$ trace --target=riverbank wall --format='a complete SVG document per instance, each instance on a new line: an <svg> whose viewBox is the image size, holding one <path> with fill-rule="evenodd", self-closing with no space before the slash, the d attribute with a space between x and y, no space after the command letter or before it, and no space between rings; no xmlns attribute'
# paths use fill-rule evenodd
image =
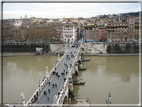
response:
<svg viewBox="0 0 142 107"><path fill-rule="evenodd" d="M45 44L37 43L38 44L34 43L28 43L30 44L26 43L19 43L13 44L15 43L8 43L10 44L6 44L2 45L2 51L5 52L36 52L36 47L43 47L43 50L47 52L50 51L50 45L49 44Z"/></svg>
<svg viewBox="0 0 142 107"><path fill-rule="evenodd" d="M134 53L136 54L82 54L85 56L137 56L142 55L138 53Z"/></svg>
<svg viewBox="0 0 142 107"><path fill-rule="evenodd" d="M36 52L36 48L38 47L43 48L43 51L46 52L53 52L59 49L64 46L64 43L4 43L2 46L2 52Z"/></svg>
<svg viewBox="0 0 142 107"><path fill-rule="evenodd" d="M140 45L142 45L142 44L136 43L124 43L126 44L123 43L115 44L111 43L113 44L108 44L107 47L106 52L112 54L119 54L117 53L122 54L127 53L125 54L129 53L127 54L135 53L139 53L139 49ZM142 51L142 46L141 47L141 53Z"/></svg>
<svg viewBox="0 0 142 107"><path fill-rule="evenodd" d="M0 55L4 57L8 57L21 56L39 56L39 54L37 54L34 52L4 52ZM50 53L45 53L41 54L46 56L47 55L53 55L51 56L55 55L56 56L58 54L54 53L48 52Z"/></svg>
<svg viewBox="0 0 142 107"><path fill-rule="evenodd" d="M2 55L3 57L7 57L20 56L39 56L39 54L37 54L34 52L3 52ZM134 53L136 54L82 54L85 56L137 56L141 55L138 53ZM58 55L56 53L48 52L49 53L45 53L41 54L46 56L47 55L56 55L54 56Z"/></svg>

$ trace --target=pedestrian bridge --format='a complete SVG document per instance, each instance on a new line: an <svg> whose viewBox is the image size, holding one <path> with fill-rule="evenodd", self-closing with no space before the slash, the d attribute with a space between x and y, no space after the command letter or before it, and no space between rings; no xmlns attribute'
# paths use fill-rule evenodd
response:
<svg viewBox="0 0 142 107"><path fill-rule="evenodd" d="M29 100L25 104L24 97L21 96L21 104L28 106L47 105L53 105L61 106L64 104L73 104L71 103L76 101L74 100L76 99L72 98L75 97L73 89L73 85L74 83L78 84L82 84L86 83L82 80L78 78L79 73L78 71L78 67L82 68L81 57L81 48L82 42L78 43L76 43L76 45L71 44L70 43L69 48L64 55L63 55L60 59L58 54L58 57L57 62L53 69L52 69L50 73L48 73L48 67L46 67L45 77L40 85L33 94ZM69 96L73 96L71 97Z"/></svg>

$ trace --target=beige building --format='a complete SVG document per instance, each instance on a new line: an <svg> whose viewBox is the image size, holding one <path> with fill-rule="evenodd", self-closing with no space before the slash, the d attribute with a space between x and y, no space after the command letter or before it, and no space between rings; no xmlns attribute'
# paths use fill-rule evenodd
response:
<svg viewBox="0 0 142 107"><path fill-rule="evenodd" d="M36 41L45 40L46 41L47 40L51 40L53 38L52 29L51 27L45 26L35 26L37 27L30 28L26 30L26 38L28 38L30 42L31 41L36 40Z"/></svg>
<svg viewBox="0 0 142 107"><path fill-rule="evenodd" d="M135 25L135 21L136 17L134 16L126 16L125 19L126 23L127 22L129 27L128 28L128 40L130 41L134 39L134 35Z"/></svg>
<svg viewBox="0 0 142 107"><path fill-rule="evenodd" d="M128 34L128 23L124 22L109 22L111 23L107 23L106 28L107 34L108 32L107 39L107 40L114 41L125 41L129 40L129 38L127 34Z"/></svg>
<svg viewBox="0 0 142 107"><path fill-rule="evenodd" d="M139 22L135 22L134 39L139 40L139 39L142 39L142 36L141 36L141 38L139 38L140 31L142 35L142 30L140 30L140 26L141 26L141 29L142 29L142 24L139 23Z"/></svg>
<svg viewBox="0 0 142 107"><path fill-rule="evenodd" d="M22 41L26 40L26 29L17 28L13 30L12 34L13 36L13 40L20 41Z"/></svg>
<svg viewBox="0 0 142 107"><path fill-rule="evenodd" d="M63 23L58 23L55 25L56 33L56 37L59 41L63 41L62 31L63 29Z"/></svg>
<svg viewBox="0 0 142 107"><path fill-rule="evenodd" d="M22 41L26 40L30 41L34 41L35 39L35 41L46 40L44 41L49 40L51 40L53 37L53 29L51 27L45 26L34 26L36 27L24 28L20 28L13 30L13 39L15 40Z"/></svg>
<svg viewBox="0 0 142 107"><path fill-rule="evenodd" d="M96 32L95 27L94 25L88 25L84 26L84 40L94 40L94 33Z"/></svg>

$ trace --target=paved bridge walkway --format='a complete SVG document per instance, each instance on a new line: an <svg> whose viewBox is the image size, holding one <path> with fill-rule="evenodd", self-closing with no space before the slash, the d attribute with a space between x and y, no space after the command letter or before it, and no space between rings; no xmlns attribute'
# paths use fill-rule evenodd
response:
<svg viewBox="0 0 142 107"><path fill-rule="evenodd" d="M56 74L52 74L52 75L46 84L42 89L38 95L38 100L34 102L31 103L34 104L53 104L54 102L54 96L59 94L57 93L60 92L63 87L64 83L64 77L65 79L67 75L66 73L68 69L64 63L66 63L69 68L71 63L72 64L73 64L75 57L71 57L71 51L73 56L74 54L74 56L77 55L78 49L77 47L70 47L70 48L66 54L62 57L58 63L60 64L58 65L60 66L56 67L56 73L57 71L59 76L60 74L60 76L59 78ZM54 86L52 89L52 84L57 84L57 87ZM69 55L70 59L66 59L66 56ZM44 91L48 92L47 93L47 95L44 95ZM65 73L63 76L62 73L65 69ZM50 89L50 94L48 90ZM49 84L48 82L50 82L50 86ZM47 97L49 97L49 101L48 99Z"/></svg>

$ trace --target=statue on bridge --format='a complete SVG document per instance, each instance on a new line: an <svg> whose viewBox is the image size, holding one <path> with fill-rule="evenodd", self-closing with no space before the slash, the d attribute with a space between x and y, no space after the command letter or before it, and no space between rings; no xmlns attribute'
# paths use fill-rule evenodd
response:
<svg viewBox="0 0 142 107"><path fill-rule="evenodd" d="M57 95L55 95L54 98L54 104L57 104Z"/></svg>
<svg viewBox="0 0 142 107"><path fill-rule="evenodd" d="M58 58L57 61L61 60L60 59L60 54L58 54Z"/></svg>
<svg viewBox="0 0 142 107"><path fill-rule="evenodd" d="M46 66L45 78L46 77L48 76L48 67Z"/></svg>
<svg viewBox="0 0 142 107"><path fill-rule="evenodd" d="M25 99L24 94L25 93L21 92L20 97L20 104L24 104L23 105L25 104Z"/></svg>

